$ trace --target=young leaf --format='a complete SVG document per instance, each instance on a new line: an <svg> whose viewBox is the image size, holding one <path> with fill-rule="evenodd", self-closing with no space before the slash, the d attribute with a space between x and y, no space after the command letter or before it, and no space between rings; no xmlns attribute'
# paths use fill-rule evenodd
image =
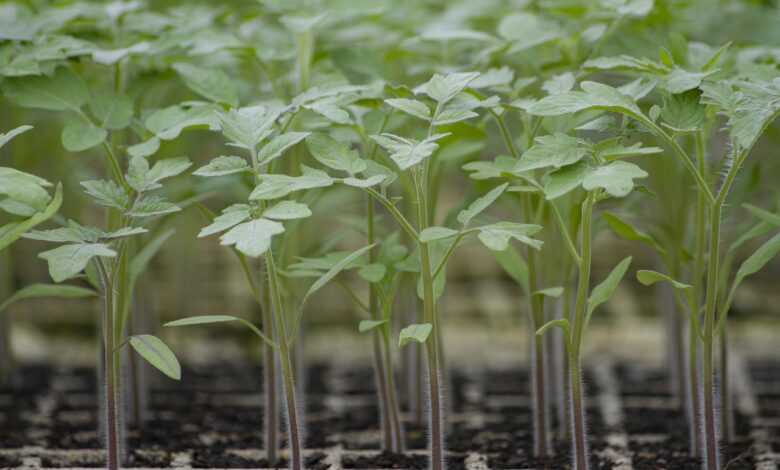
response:
<svg viewBox="0 0 780 470"><path fill-rule="evenodd" d="M377 263L372 263L374 264L369 264L362 267L358 270L358 275L363 279L370 283L376 283L381 281L385 276L387 269L383 264Z"/></svg>
<svg viewBox="0 0 780 470"><path fill-rule="evenodd" d="M469 83L476 79L480 74L477 72L470 72L466 73L453 73L446 75L434 74L429 81L415 89L415 93L424 93L437 102L442 106L452 99L467 87Z"/></svg>
<svg viewBox="0 0 780 470"><path fill-rule="evenodd" d="M213 219L211 224L201 230L198 235L198 238L206 237L226 230L250 218L251 217L250 206L243 204L236 204L225 209L222 214Z"/></svg>
<svg viewBox="0 0 780 470"><path fill-rule="evenodd" d="M129 342L133 349L149 363L169 377L175 380L180 380L181 376L181 368L179 363L174 354L167 345L154 335L135 335L130 337Z"/></svg>
<svg viewBox="0 0 780 470"><path fill-rule="evenodd" d="M408 114L430 122L431 116L431 112L426 104L418 100L398 98L399 99L386 99L385 103L394 108L402 111Z"/></svg>
<svg viewBox="0 0 780 470"><path fill-rule="evenodd" d="M272 133L274 124L280 113L262 106L252 106L236 109L232 109L226 113L218 113L219 123L223 134L232 141L232 144L249 150L254 148Z"/></svg>
<svg viewBox="0 0 780 470"><path fill-rule="evenodd" d="M185 63L177 63L172 66L182 78L186 85L194 92L212 101L228 105L234 107L238 107L238 92L235 81L231 80L225 73L218 69L212 69L200 67Z"/></svg>
<svg viewBox="0 0 780 470"><path fill-rule="evenodd" d="M334 170L347 172L351 175L361 172L366 169L366 165L364 161L360 159L358 153L351 149L349 145L337 141L331 137L324 134L316 133L311 135L307 139L307 146L313 157L322 164Z"/></svg>
<svg viewBox="0 0 780 470"><path fill-rule="evenodd" d="M131 209L127 213L128 216L138 218L158 216L177 212L182 209L178 206L170 202L159 196L142 196L136 201Z"/></svg>
<svg viewBox="0 0 780 470"><path fill-rule="evenodd" d="M169 322L162 325L166 327L189 326L228 322L238 322L244 325L254 332L255 334L272 347L277 347L276 343L272 341L251 323L239 317L224 315L205 315L201 316L193 316Z"/></svg>
<svg viewBox="0 0 780 470"><path fill-rule="evenodd" d="M99 120L99 124L101 128L115 130L123 129L130 125L133 115L133 103L132 99L125 95L119 95L104 92L94 95L90 102L90 107L95 117Z"/></svg>
<svg viewBox="0 0 780 470"><path fill-rule="evenodd" d="M267 144L262 147L258 155L258 162L261 164L266 164L279 157L288 149L295 145L309 136L310 132L290 132L273 137Z"/></svg>
<svg viewBox="0 0 780 470"><path fill-rule="evenodd" d="M71 152L78 152L86 150L102 143L106 138L108 134L106 130L80 120L72 120L63 129L61 136L62 143L65 149Z"/></svg>
<svg viewBox="0 0 780 470"><path fill-rule="evenodd" d="M519 161L512 171L519 172L529 171L540 168L553 167L557 169L566 166L573 164L578 162L587 156L590 150L586 142L562 133L557 133L536 138L536 143L522 155Z"/></svg>
<svg viewBox="0 0 780 470"><path fill-rule="evenodd" d="M58 211L62 204L63 198L63 193L62 186L58 183L54 196L51 201L44 210L35 214L29 218L20 222L11 223L0 227L0 252L23 235L29 230L52 217Z"/></svg>
<svg viewBox="0 0 780 470"><path fill-rule="evenodd" d="M496 251L502 251L506 250L511 239L517 240L537 250L541 248L543 242L529 237L541 230L541 226L530 224L524 224L508 222L499 222L490 225L479 227L478 239L489 249Z"/></svg>
<svg viewBox="0 0 780 470"><path fill-rule="evenodd" d="M550 288L542 289L535 292L531 295L543 296L545 297L558 298L562 295L564 290L563 287L552 287Z"/></svg>
<svg viewBox="0 0 780 470"><path fill-rule="evenodd" d="M734 284L736 286L742 282L744 278L757 272L761 269L771 260L775 257L780 250L780 233L779 233L763 244L747 259L743 262L736 274Z"/></svg>
<svg viewBox="0 0 780 470"><path fill-rule="evenodd" d="M59 67L52 76L37 76L6 79L3 83L3 92L9 100L22 107L37 108L56 111L77 110L88 101L89 95L87 87L80 77L66 67Z"/></svg>
<svg viewBox="0 0 780 470"><path fill-rule="evenodd" d="M548 96L530 105L527 110L531 115L548 116L557 116L592 109L620 112L632 115L641 115L641 111L632 99L611 86L595 82L586 81L581 84L582 91L572 91L560 94Z"/></svg>
<svg viewBox="0 0 780 470"><path fill-rule="evenodd" d="M306 293L301 303L301 310L309 298L313 294L324 286L354 261L374 247L375 243L361 248L351 253L332 266L329 270L314 282Z"/></svg>
<svg viewBox="0 0 780 470"><path fill-rule="evenodd" d="M33 126L27 125L22 125L11 130L5 133L0 133L0 149L5 145L11 140L17 136L29 130L33 129Z"/></svg>
<svg viewBox="0 0 780 470"><path fill-rule="evenodd" d="M645 286L649 286L659 282L667 282L677 289L688 289L692 287L691 285L680 282L663 273L650 270L638 270L636 274L637 280Z"/></svg>
<svg viewBox="0 0 780 470"><path fill-rule="evenodd" d="M401 170L405 170L418 164L432 155L438 148L436 141L450 134L436 134L421 141L400 137L392 134L384 133L380 135L372 135L371 138L389 153L390 158L396 163Z"/></svg>
<svg viewBox="0 0 780 470"><path fill-rule="evenodd" d="M284 232L283 224L267 219L262 218L242 223L232 228L220 238L221 244L225 246L235 245L236 249L247 256L255 258L266 252L271 247L271 240L273 236Z"/></svg>
<svg viewBox="0 0 780 470"><path fill-rule="evenodd" d="M359 324L358 329L360 333L368 332L377 328L387 323L389 320L362 320Z"/></svg>
<svg viewBox="0 0 780 470"><path fill-rule="evenodd" d="M611 195L617 197L623 197L630 193L634 187L633 179L638 178L643 178L649 176L646 172L636 165L628 162L620 161L615 161L606 165L598 167L588 172L581 183L584 189L590 191L597 188L604 188Z"/></svg>
<svg viewBox="0 0 780 470"><path fill-rule="evenodd" d="M97 292L93 290L76 286L66 285L36 284L32 284L17 291L0 305L0 312L4 311L12 304L22 300L40 298L81 298L97 296Z"/></svg>
<svg viewBox="0 0 780 470"><path fill-rule="evenodd" d="M250 195L250 200L266 200L277 199L286 196L290 193L308 189L327 187L333 185L333 179L326 173L320 170L302 166L302 175L297 177L280 174L271 174L263 175L261 182L253 191Z"/></svg>
<svg viewBox="0 0 780 470"><path fill-rule="evenodd" d="M281 201L263 212L262 216L270 219L279 220L290 220L310 217L312 213L308 206L305 204L292 201Z"/></svg>
<svg viewBox="0 0 780 470"><path fill-rule="evenodd" d="M139 192L145 192L163 187L159 182L165 179L176 176L187 170L192 164L186 157L170 158L158 161L150 168L147 160L141 157L135 157L131 159L127 175L128 182L132 188Z"/></svg>
<svg viewBox="0 0 780 470"><path fill-rule="evenodd" d="M366 188L371 187L386 181L387 177L386 175L374 175L368 178L364 179L349 177L345 178L341 181L346 185L359 188Z"/></svg>
<svg viewBox="0 0 780 470"><path fill-rule="evenodd" d="M581 186L590 169L586 163L582 161L575 164L560 168L545 175L542 182L546 200L553 200L566 194L576 189Z"/></svg>
<svg viewBox="0 0 780 470"><path fill-rule="evenodd" d="M193 172L194 175L206 177L223 176L242 172L249 171L250 167L244 158L237 156L219 156L204 166Z"/></svg>
<svg viewBox="0 0 780 470"><path fill-rule="evenodd" d="M444 227L436 227L429 227L425 229L419 234L419 238L421 242L425 243L437 240L453 237L459 233L459 231Z"/></svg>
<svg viewBox="0 0 780 470"><path fill-rule="evenodd" d="M632 260L630 256L620 262L600 284L593 289L588 300L588 316L600 305L608 300L613 294L618 285L624 276Z"/></svg>
<svg viewBox="0 0 780 470"><path fill-rule="evenodd" d="M505 183L493 189L485 195L477 199L473 202L465 209L459 212L457 218L458 222L465 226L469 224L471 220L495 202L503 193L509 185L509 183Z"/></svg>
<svg viewBox="0 0 780 470"><path fill-rule="evenodd" d="M606 221L611 230L624 239L631 241L639 241L648 245L660 253L665 253L665 249L650 235L637 229L625 221L615 214L609 212L605 212L601 215Z"/></svg>
<svg viewBox="0 0 780 470"><path fill-rule="evenodd" d="M156 137L152 137L146 141L128 147L127 150L129 157L147 157L152 155L158 151L160 146L160 139Z"/></svg>
<svg viewBox="0 0 780 470"><path fill-rule="evenodd" d="M125 190L113 181L107 180L90 180L79 183L84 187L86 193L95 199L97 203L105 207L111 207L122 210L126 209L129 202L129 197Z"/></svg>
<svg viewBox="0 0 780 470"><path fill-rule="evenodd" d="M424 323L422 324L412 324L402 329L399 335L399 347L402 347L411 342L414 341L422 344L426 342L432 331L433 326L429 323Z"/></svg>
<svg viewBox="0 0 780 470"><path fill-rule="evenodd" d="M117 253L104 244L98 243L81 243L64 245L54 249L40 253L39 257L47 261L50 275L54 281L58 283L74 277L84 270L88 263L92 258L97 256L104 257L115 257Z"/></svg>

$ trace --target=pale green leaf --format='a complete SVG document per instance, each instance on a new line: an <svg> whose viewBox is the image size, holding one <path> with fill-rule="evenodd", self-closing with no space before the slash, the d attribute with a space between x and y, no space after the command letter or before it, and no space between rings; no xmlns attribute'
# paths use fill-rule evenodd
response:
<svg viewBox="0 0 780 470"><path fill-rule="evenodd" d="M258 155L258 161L262 164L266 164L282 155L287 150L309 136L310 132L289 132L274 137L265 145L261 149Z"/></svg>
<svg viewBox="0 0 780 470"><path fill-rule="evenodd" d="M623 278L632 260L630 256L620 262L601 283L596 286L592 291L588 301L588 316L599 306L611 298L620 282Z"/></svg>
<svg viewBox="0 0 780 470"><path fill-rule="evenodd" d="M106 130L83 121L79 120L72 120L64 127L61 136L62 143L66 150L73 152L80 152L91 148L104 142L108 134Z"/></svg>
<svg viewBox="0 0 780 470"><path fill-rule="evenodd" d="M219 156L204 166L193 172L194 175L206 177L221 176L233 174L251 170L245 158L237 156Z"/></svg>
<svg viewBox="0 0 780 470"><path fill-rule="evenodd" d="M5 133L0 133L0 149L5 145L11 140L17 136L29 130L33 129L33 126L27 125L22 125L11 130Z"/></svg>
<svg viewBox="0 0 780 470"><path fill-rule="evenodd" d="M433 226L435 227L429 227L420 232L419 237L420 241L424 243L430 242L435 240L439 240L456 236L459 232L455 230L445 227Z"/></svg>
<svg viewBox="0 0 780 470"><path fill-rule="evenodd" d="M359 324L358 329L360 333L363 333L371 331L387 323L389 320L362 320Z"/></svg>
<svg viewBox="0 0 780 470"><path fill-rule="evenodd" d="M76 276L83 271L91 259L97 256L102 257L116 257L116 252L104 244L98 243L81 243L64 245L54 249L40 253L39 257L47 261L49 268L49 272L53 280L58 283Z"/></svg>
<svg viewBox="0 0 780 470"><path fill-rule="evenodd" d="M428 106L424 103L420 101L412 99L395 98L393 99L386 99L385 103L394 108L400 110L405 113L427 121L431 121L431 112Z"/></svg>
<svg viewBox="0 0 780 470"><path fill-rule="evenodd" d="M260 218L239 224L221 236L220 240L222 245L226 246L230 246L234 245L237 250L250 257L256 258L265 253L271 247L271 241L273 236L284 232L283 224L267 219Z"/></svg>
<svg viewBox="0 0 780 470"><path fill-rule="evenodd" d="M32 284L17 291L10 297L0 305L0 312L4 311L12 304L22 300L41 298L81 298L97 296L97 292L91 289L76 286L66 285L36 284Z"/></svg>
<svg viewBox="0 0 780 470"><path fill-rule="evenodd" d="M260 184L254 189L250 195L250 200L269 200L283 197L291 193L303 190L327 187L333 185L333 179L326 173L320 170L302 166L302 175L298 176L291 176L280 174L271 174L263 175Z"/></svg>
<svg viewBox="0 0 780 470"><path fill-rule="evenodd" d="M80 77L65 67L59 67L52 76L37 76L6 79L3 83L3 92L9 100L23 107L37 108L56 111L71 110L77 110L88 101L89 95L87 87Z"/></svg>
<svg viewBox="0 0 780 470"><path fill-rule="evenodd" d="M349 173L351 175L361 172L366 169L366 165L355 150L351 149L349 145L337 141L331 137L324 134L316 133L311 135L307 139L307 146L313 157L322 164L332 169Z"/></svg>
<svg viewBox="0 0 780 470"><path fill-rule="evenodd" d="M744 278L757 272L762 269L765 265L775 257L780 250L780 234L777 234L758 248L751 256L742 263L735 277L735 285L740 284Z"/></svg>
<svg viewBox="0 0 780 470"><path fill-rule="evenodd" d="M509 185L509 183L505 183L494 188L486 194L472 202L467 208L459 212L457 218L458 222L465 226L469 224L473 218L477 216L495 202L503 193Z"/></svg>
<svg viewBox="0 0 780 470"><path fill-rule="evenodd" d="M590 151L590 147L587 142L581 140L561 133L556 133L552 135L537 137L534 145L525 152L523 154L513 171L517 172L521 172L548 167L559 168L573 164L578 162L587 156Z"/></svg>
<svg viewBox="0 0 780 470"><path fill-rule="evenodd" d="M589 171L582 181L582 185L585 190L591 191L598 188L603 188L611 195L617 197L623 197L630 193L634 187L634 179L647 177L649 175L638 166L628 162L620 161L615 161L606 165L598 167Z"/></svg>
<svg viewBox="0 0 780 470"><path fill-rule="evenodd" d="M307 205L302 203L286 200L288 201L282 201L267 209L263 212L262 216L270 219L279 220L292 220L310 217L313 214Z"/></svg>
<svg viewBox="0 0 780 470"><path fill-rule="evenodd" d="M182 78L185 84L194 92L212 101L228 105L234 107L238 107L238 90L235 81L230 79L224 72L218 69L201 67L185 63L177 63L172 66Z"/></svg>
<svg viewBox="0 0 780 470"><path fill-rule="evenodd" d="M133 349L149 363L169 377L175 380L180 380L181 376L181 368L179 363L174 354L167 345L158 338L152 335L135 335L130 337L129 342Z"/></svg>
<svg viewBox="0 0 780 470"><path fill-rule="evenodd" d="M422 344L426 342L432 331L433 327L430 323L425 323L421 324L412 324L402 329L399 335L399 347L402 347L413 341Z"/></svg>
<svg viewBox="0 0 780 470"><path fill-rule="evenodd" d="M691 285L680 282L665 274L650 270L638 270L636 274L637 280L645 286L649 286L659 282L667 282L677 289L688 289L692 287Z"/></svg>
<svg viewBox="0 0 780 470"><path fill-rule="evenodd" d="M532 224L525 224L509 222L499 222L488 225L479 227L478 239L489 249L495 251L503 251L508 248L510 240L515 239L535 249L539 250L544 242L531 238L531 236L541 230L541 226Z"/></svg>

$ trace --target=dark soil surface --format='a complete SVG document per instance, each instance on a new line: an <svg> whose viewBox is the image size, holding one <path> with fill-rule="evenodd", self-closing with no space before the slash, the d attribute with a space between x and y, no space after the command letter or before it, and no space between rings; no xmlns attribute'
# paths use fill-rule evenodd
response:
<svg viewBox="0 0 780 470"><path fill-rule="evenodd" d="M265 460L263 450L262 370L247 363L184 368L182 381L178 383L151 374L147 418L141 429L132 424L127 431L126 467L166 468L185 454L185 464L195 468L287 468L283 459L273 465ZM78 467L97 468L103 465L98 419L99 392L94 370L28 365L19 370L10 382L0 388L0 468L22 467L22 454L12 450L37 446L48 450L39 458L41 467L56 468ZM319 363L306 371L306 469L325 470L336 457L345 469L428 469L426 425L404 406L404 422L407 453L380 452L379 415L374 397L374 374L369 368L339 369ZM556 441L554 456L544 459L533 458L529 381L527 371L489 369L476 375L454 370L450 375L446 404L451 424L446 435L447 467L451 470L468 469L467 460L478 454L491 469L571 469L569 442ZM593 373L585 375L592 468L598 470L616 468L609 449L609 434L620 433L626 437L634 470L699 470L701 462L689 456L686 419L672 398L666 372L620 365L613 367L625 421L616 429L605 426L597 397L602 390ZM780 403L780 363L762 362L750 366L761 416L777 416L776 404ZM750 436L755 420L737 413L737 442L723 448L723 463L730 470L755 469L757 461ZM780 446L780 428L768 427L769 435L776 452ZM341 448L341 456L329 457L334 448ZM284 439L286 429L282 422L279 435Z"/></svg>

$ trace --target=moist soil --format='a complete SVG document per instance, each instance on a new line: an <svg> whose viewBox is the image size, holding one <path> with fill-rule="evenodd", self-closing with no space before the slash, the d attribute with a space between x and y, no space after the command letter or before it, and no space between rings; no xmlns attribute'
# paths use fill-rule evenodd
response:
<svg viewBox="0 0 780 470"><path fill-rule="evenodd" d="M192 468L287 468L285 459L272 464L265 460L263 450L262 370L251 364L234 363L184 368L181 383L150 375L152 385L146 422L141 429L131 425L127 433L126 467L167 468L183 454ZM39 364L22 366L0 390L0 468L33 467L59 468L74 467L97 468L103 466L98 420L98 380L91 368L55 368ZM335 457L345 469L428 469L426 425L415 421L415 413L404 407L407 453L380 452L379 414L375 404L373 374L370 368L337 369L325 363L308 368L305 380L306 438L306 468L328 470ZM478 454L490 469L571 469L568 441L555 441L553 458L533 458L528 371L489 369L478 373L455 370L450 374L446 407L451 420L446 439L448 469L455 470L470 468L469 459ZM598 470L619 468L609 454L608 434L625 434L634 470L699 470L701 461L688 455L686 421L670 393L665 371L617 365L613 369L624 418L618 428L605 426L597 398L602 389L594 374L585 374L587 397L592 468ZM750 371L761 415L769 415L780 400L780 364L766 361L753 364ZM757 460L750 436L755 419L736 414L738 441L723 448L723 461L729 470L755 469ZM777 428L769 434L777 450ZM37 458L29 448L47 449Z"/></svg>

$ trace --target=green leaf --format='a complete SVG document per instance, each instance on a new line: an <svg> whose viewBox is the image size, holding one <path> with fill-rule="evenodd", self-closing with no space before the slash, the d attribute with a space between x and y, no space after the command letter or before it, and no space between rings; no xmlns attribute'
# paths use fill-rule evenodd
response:
<svg viewBox="0 0 780 470"><path fill-rule="evenodd" d="M505 183L494 188L486 194L472 202L467 208L459 212L457 218L458 222L465 226L469 224L471 220L485 210L497 200L503 193L509 185L509 183Z"/></svg>
<svg viewBox="0 0 780 470"><path fill-rule="evenodd" d="M118 95L111 93L100 93L93 96L90 102L90 107L94 116L99 120L99 125L101 128L115 130L123 129L130 125L133 115L133 103L132 99L125 95Z"/></svg>
<svg viewBox="0 0 780 470"><path fill-rule="evenodd" d="M88 195L95 199L98 204L105 207L110 207L122 210L126 209L129 203L129 196L124 189L114 182L109 180L91 180L89 181L83 181L80 183Z"/></svg>
<svg viewBox="0 0 780 470"><path fill-rule="evenodd" d="M271 174L263 175L260 183L253 191L250 195L250 200L268 200L280 198L286 196L291 193L303 190L327 187L333 185L333 179L326 173L320 170L302 166L302 176L291 176L280 174Z"/></svg>
<svg viewBox="0 0 780 470"><path fill-rule="evenodd" d="M375 175L365 179L363 179L352 177L347 177L342 180L343 183L349 186L360 188L365 188L375 186L386 181L387 175Z"/></svg>
<svg viewBox="0 0 780 470"><path fill-rule="evenodd" d="M609 212L605 212L601 215L606 221L611 230L623 239L631 241L638 241L648 245L660 253L665 253L665 249L650 235L644 232L639 230L628 223L615 214Z"/></svg>
<svg viewBox="0 0 780 470"><path fill-rule="evenodd" d="M374 247L375 243L361 248L351 253L332 266L329 270L314 282L306 293L301 303L301 311L303 306L313 294L323 287L342 271L349 266L352 262L360 257Z"/></svg>
<svg viewBox="0 0 780 470"><path fill-rule="evenodd" d="M581 186L590 169L586 163L582 161L575 164L560 168L545 175L542 182L545 195L547 200L553 200L564 195Z"/></svg>
<svg viewBox="0 0 780 470"><path fill-rule="evenodd" d="M636 274L637 280L645 286L649 286L659 282L667 282L677 289L688 289L692 287L691 285L680 282L663 273L650 270L638 270Z"/></svg>
<svg viewBox="0 0 780 470"><path fill-rule="evenodd" d="M237 317L225 315L204 315L202 316L194 316L181 319L165 323L163 327L171 327L188 326L208 324L227 322L241 321L241 319Z"/></svg>
<svg viewBox="0 0 780 470"><path fill-rule="evenodd" d="M244 158L237 156L219 156L204 166L193 172L194 175L208 177L223 176L242 172L249 171L250 167Z"/></svg>
<svg viewBox="0 0 780 470"><path fill-rule="evenodd" d="M663 64L644 58L637 58L626 55L620 55L618 56L601 57L586 61L583 65L583 69L598 70L607 70L623 72L647 73L650 74L665 74L669 72L669 68Z"/></svg>
<svg viewBox="0 0 780 470"><path fill-rule="evenodd" d="M58 184L54 196L47 206L43 211L39 212L27 219L23 221L5 225L0 228L0 252L19 238L29 230L52 217L58 211L62 204L63 200L63 192L61 184Z"/></svg>
<svg viewBox="0 0 780 470"><path fill-rule="evenodd" d="M467 87L469 83L476 79L480 74L477 72L468 72L464 73L453 73L446 75L434 74L429 81L415 89L415 93L422 93L427 95L442 106L452 99Z"/></svg>
<svg viewBox="0 0 780 470"><path fill-rule="evenodd" d="M258 155L258 160L260 164L266 164L282 155L287 150L309 136L310 132L290 132L276 136L271 139L267 144L263 146Z"/></svg>
<svg viewBox="0 0 780 470"><path fill-rule="evenodd" d="M531 115L548 116L558 116L593 109L620 112L632 115L641 115L641 112L632 98L612 87L601 83L585 81L581 85L582 91L572 91L560 94L548 96L530 105L527 110Z"/></svg>
<svg viewBox="0 0 780 470"><path fill-rule="evenodd" d="M127 213L128 216L137 218L158 216L177 212L182 209L178 206L170 202L159 196L143 196L136 201L131 209Z"/></svg>
<svg viewBox="0 0 780 470"><path fill-rule="evenodd" d="M59 67L52 76L31 76L7 79L3 82L3 92L9 100L22 107L37 108L56 111L77 110L88 101L89 95L87 87L80 77L65 67Z"/></svg>
<svg viewBox="0 0 780 470"><path fill-rule="evenodd" d="M663 80L663 85L666 90L673 94L679 94L697 88L705 78L716 72L717 71L701 72L690 72L676 66Z"/></svg>
<svg viewBox="0 0 780 470"><path fill-rule="evenodd" d="M588 316L600 305L608 300L612 296L618 285L624 276L632 260L630 256L620 262L601 283L596 286L592 291L588 301Z"/></svg>
<svg viewBox="0 0 780 470"><path fill-rule="evenodd" d="M427 105L420 101L412 99L396 98L398 99L386 99L385 103L392 107L410 115L414 116L427 121L431 121L431 112Z"/></svg>
<svg viewBox="0 0 780 470"><path fill-rule="evenodd" d="M389 322L386 320L362 320L359 324L358 329L360 333L365 333L375 329Z"/></svg>
<svg viewBox="0 0 780 470"><path fill-rule="evenodd" d="M433 327L431 323L424 323L422 324L412 324L402 329L399 335L399 347L402 347L411 342L414 341L422 344L426 342L432 331Z"/></svg>
<svg viewBox="0 0 780 470"><path fill-rule="evenodd" d="M198 235L198 239L224 231L250 218L251 216L251 206L244 204L235 204L223 210L222 214L213 219L211 224L201 230Z"/></svg>
<svg viewBox="0 0 780 470"><path fill-rule="evenodd" d="M126 149L130 157L147 157L152 155L158 151L160 146L160 139L156 137L153 137L148 140L144 142L130 146Z"/></svg>
<svg viewBox="0 0 780 470"><path fill-rule="evenodd" d="M205 68L185 63L177 63L172 66L183 80L187 87L196 93L214 102L225 104L234 107L238 107L238 90L235 81L230 79L225 73L218 69Z"/></svg>
<svg viewBox="0 0 780 470"><path fill-rule="evenodd" d="M106 138L108 134L106 130L80 120L69 121L63 129L61 137L62 143L66 150L73 152L80 152L91 148L102 143Z"/></svg>
<svg viewBox="0 0 780 470"><path fill-rule="evenodd" d="M0 312L4 311L12 304L22 300L40 298L80 298L97 296L97 292L93 290L76 286L64 285L38 284L32 284L21 289L16 292L4 302L0 306Z"/></svg>
<svg viewBox="0 0 780 470"><path fill-rule="evenodd" d="M506 40L512 42L507 54L515 54L551 41L559 38L562 34L560 27L555 23L540 16L529 12L518 12L504 16L498 25L498 34Z"/></svg>
<svg viewBox="0 0 780 470"><path fill-rule="evenodd" d="M226 113L218 113L219 123L223 134L232 141L232 144L245 149L255 149L257 145L268 137L273 131L274 124L279 116L278 112L268 109L263 106L253 106L236 109L232 109Z"/></svg>
<svg viewBox="0 0 780 470"><path fill-rule="evenodd" d="M358 275L363 279L371 283L377 283L381 281L385 276L387 269L383 264L377 263L372 263L374 264L369 264L362 267L358 270Z"/></svg>
<svg viewBox="0 0 780 470"><path fill-rule="evenodd" d="M520 172L528 171L540 168L553 167L557 169L566 166L579 162L589 154L590 148L586 141L560 133L556 133L552 135L542 136L536 138L536 143L523 154L513 171Z"/></svg>
<svg viewBox="0 0 780 470"><path fill-rule="evenodd" d="M436 134L421 141L405 138L391 134L385 133L379 135L372 135L371 137L374 141L388 152L390 157L398 166L401 170L405 170L420 163L432 155L438 148L437 141L450 134Z"/></svg>
<svg viewBox="0 0 780 470"><path fill-rule="evenodd" d="M548 297L554 298L558 298L562 295L564 291L564 287L552 287L535 291L532 295Z"/></svg>
<svg viewBox="0 0 780 470"><path fill-rule="evenodd" d="M97 256L102 257L115 257L117 253L106 245L101 243L80 243L64 245L54 249L40 253L39 257L47 261L49 268L49 272L53 280L58 283L74 277L83 271L91 259Z"/></svg>
<svg viewBox="0 0 780 470"><path fill-rule="evenodd" d="M449 238L456 236L459 232L455 230L445 227L433 226L435 227L429 227L420 232L419 236L419 240L423 243L427 243L432 241L444 239Z"/></svg>
<svg viewBox="0 0 780 470"><path fill-rule="evenodd" d="M676 132L687 133L697 132L704 125L705 115L705 106L701 105L699 101L699 93L696 91L689 92L665 97L663 107L661 111L660 117L664 126L671 129Z"/></svg>
<svg viewBox="0 0 780 470"><path fill-rule="evenodd" d="M603 188L611 195L617 197L624 197L634 189L634 178L643 178L649 176L646 172L636 165L628 162L620 161L615 161L606 165L598 167L589 171L582 181L582 185L585 190L591 191L597 188Z"/></svg>
<svg viewBox="0 0 780 470"><path fill-rule="evenodd" d="M167 345L154 335L135 335L130 337L129 342L133 349L149 363L169 377L175 380L180 380L181 376L181 368L179 363L174 354Z"/></svg>
<svg viewBox="0 0 780 470"><path fill-rule="evenodd" d="M29 130L33 129L33 126L27 125L22 125L11 130L5 133L0 133L0 149L5 145L11 140L17 136Z"/></svg>
<svg viewBox="0 0 780 470"><path fill-rule="evenodd" d="M351 149L349 145L337 141L331 137L325 134L315 133L307 138L307 146L313 157L322 164L332 169L349 173L351 175L361 172L366 169L366 164L359 156L357 152Z"/></svg>
<svg viewBox="0 0 780 470"><path fill-rule="evenodd" d="M503 269L522 289L525 295L529 294L528 268L527 264L522 256L515 247L509 245L505 251L495 251L491 250L496 260Z"/></svg>
<svg viewBox="0 0 780 470"><path fill-rule="evenodd" d="M161 188L162 186L159 182L165 179L176 176L187 170L192 164L186 157L168 158L157 162L150 168L147 160L141 157L135 157L131 159L127 175L127 180L131 187L139 192L143 192Z"/></svg>
<svg viewBox="0 0 780 470"><path fill-rule="evenodd" d="M752 215L765 222L774 226L780 226L780 215L775 214L767 211L756 206L749 204L743 204L743 207L749 211Z"/></svg>
<svg viewBox="0 0 780 470"><path fill-rule="evenodd" d="M261 218L242 223L232 228L220 238L222 245L227 246L235 245L236 249L249 257L256 258L265 253L271 247L271 241L273 236L284 232L284 228L282 224L268 219Z"/></svg>
<svg viewBox="0 0 780 470"><path fill-rule="evenodd" d="M780 233L779 233L763 244L747 259L741 265L735 277L734 285L740 284L744 278L757 272L761 269L771 260L775 257L780 249Z"/></svg>
<svg viewBox="0 0 780 470"><path fill-rule="evenodd" d="M50 202L50 197L45 188L51 186L49 182L39 177L16 170L12 168L0 167L0 195L4 194L17 202L19 202L38 210L42 210Z"/></svg>
<svg viewBox="0 0 780 470"><path fill-rule="evenodd" d="M488 249L496 251L503 251L508 248L510 240L515 239L535 249L539 250L544 242L531 238L531 236L541 230L541 226L537 225L508 222L499 222L478 228L478 238Z"/></svg>
<svg viewBox="0 0 780 470"><path fill-rule="evenodd" d="M270 219L279 220L290 220L310 217L313 214L306 204L287 200L289 201L282 201L267 209L263 212L262 216Z"/></svg>
<svg viewBox="0 0 780 470"><path fill-rule="evenodd" d="M546 323L536 331L535 335L540 336L550 329L556 327L562 330L567 341L570 336L570 325L568 319L555 319L557 320L552 320Z"/></svg>

